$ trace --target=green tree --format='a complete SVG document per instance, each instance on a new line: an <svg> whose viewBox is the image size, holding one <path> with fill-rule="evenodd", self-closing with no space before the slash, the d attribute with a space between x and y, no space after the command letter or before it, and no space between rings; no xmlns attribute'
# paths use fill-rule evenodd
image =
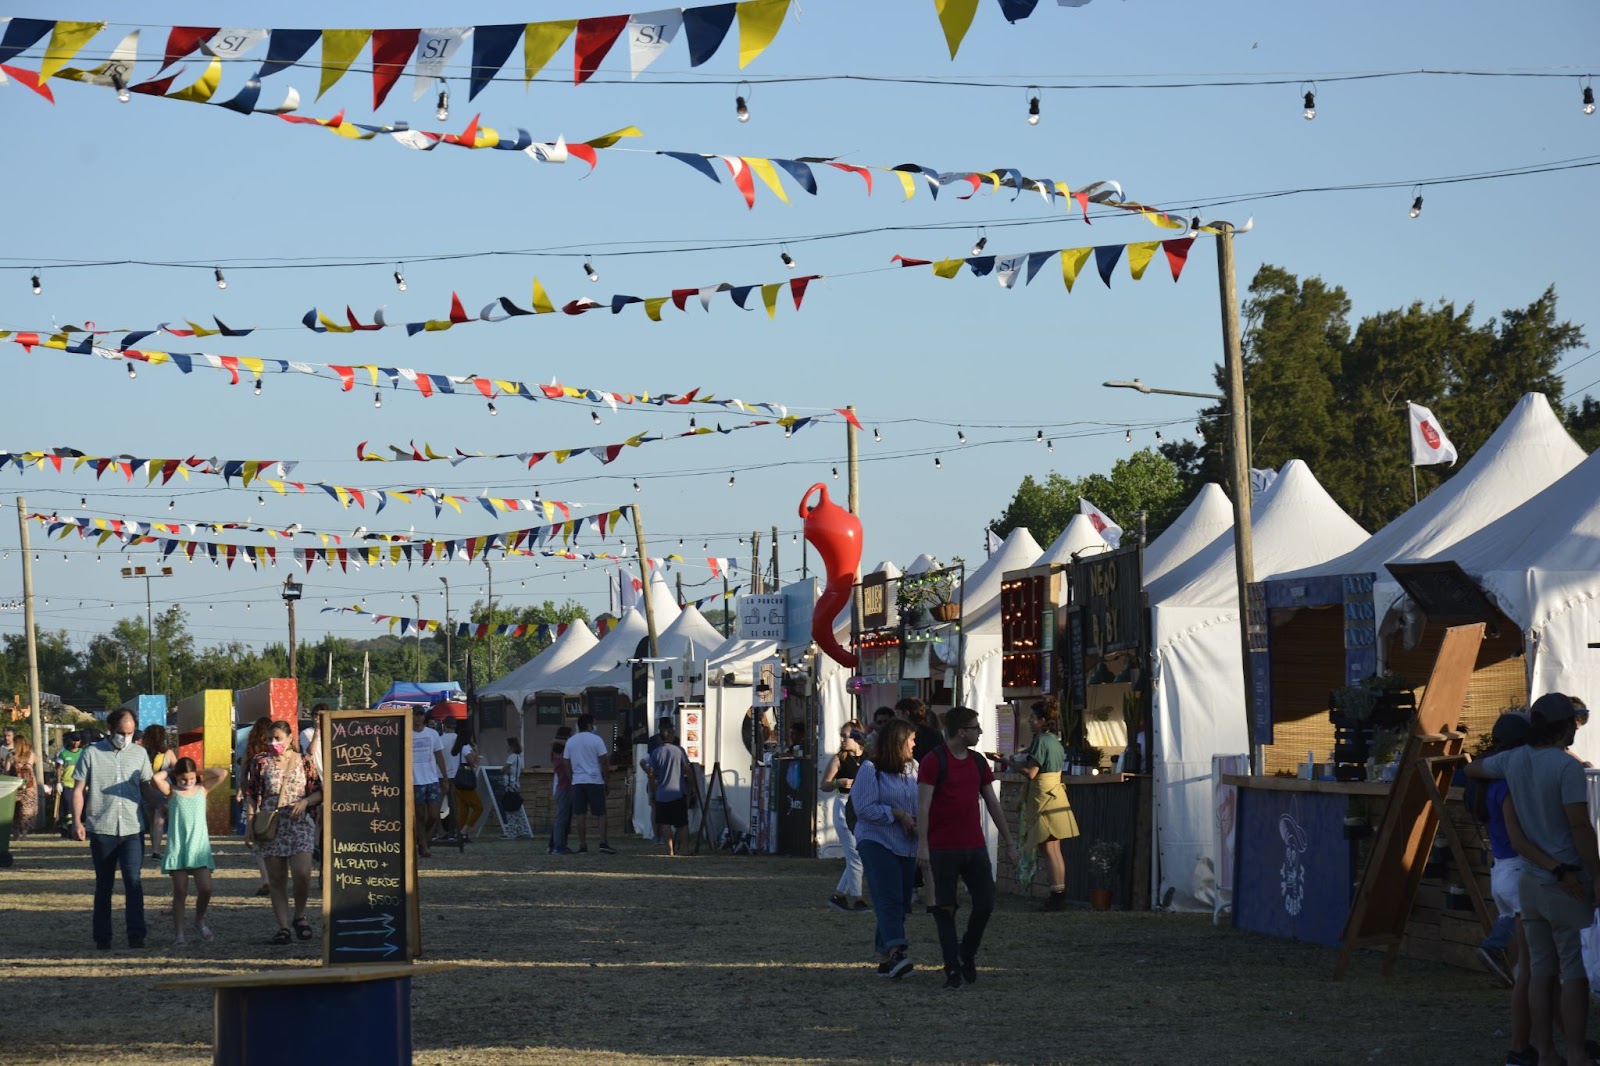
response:
<svg viewBox="0 0 1600 1066"><path fill-rule="evenodd" d="M1600 402L1585 394L1580 403L1566 407L1564 420L1567 428L1579 445L1590 453L1600 447Z"/></svg>
<svg viewBox="0 0 1600 1066"><path fill-rule="evenodd" d="M1073 480L1053 471L1042 485L1027 475L1005 511L991 525L997 535L1006 536L1015 528L1026 527L1042 545L1053 541L1079 509L1079 498L1087 498L1131 533L1138 528L1140 512L1146 513L1147 527L1152 537L1169 524L1184 508L1184 483L1175 464L1167 457L1147 447L1115 463L1109 476L1095 473Z"/></svg>

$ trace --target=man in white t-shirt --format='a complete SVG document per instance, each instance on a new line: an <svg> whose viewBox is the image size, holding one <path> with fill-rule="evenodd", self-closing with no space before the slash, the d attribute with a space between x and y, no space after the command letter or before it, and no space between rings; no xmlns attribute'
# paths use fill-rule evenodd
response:
<svg viewBox="0 0 1600 1066"><path fill-rule="evenodd" d="M573 813L577 820L579 840L578 854L587 852L587 827L590 814L598 817L599 837L598 851L607 854L616 854L608 841L606 806L606 784L608 773L609 749L604 740L593 731L594 721L591 714L581 714L577 720L578 732L566 741L565 755L571 761L573 789Z"/></svg>
<svg viewBox="0 0 1600 1066"><path fill-rule="evenodd" d="M412 713L412 770L414 797L414 836L418 855L423 858L431 858L429 844L438 828L442 797L451 784L445 772L444 744L438 732L425 725L427 707L414 706Z"/></svg>

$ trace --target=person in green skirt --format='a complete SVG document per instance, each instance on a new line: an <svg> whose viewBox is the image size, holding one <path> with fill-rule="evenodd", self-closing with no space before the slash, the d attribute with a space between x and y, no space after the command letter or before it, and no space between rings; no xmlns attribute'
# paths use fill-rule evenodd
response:
<svg viewBox="0 0 1600 1066"><path fill-rule="evenodd" d="M1052 696L1034 703L1031 710L1032 741L1028 749L1009 756L1010 767L1029 779L1022 801L1023 854L1042 851L1051 881L1050 893L1042 907L1046 910L1061 910L1065 904L1065 866L1060 847L1061 840L1077 837L1080 832L1061 779L1065 756L1060 734L1061 729L1056 699Z"/></svg>
<svg viewBox="0 0 1600 1066"><path fill-rule="evenodd" d="M174 947L186 945L184 918L189 878L192 873L195 883L195 932L206 943L212 942L213 935L205 919L212 892L212 872L215 868L207 823L207 791L224 781L229 772L227 768L199 769L192 758L175 758L176 752L168 751L163 769L154 775L152 782L158 791L169 800L167 831L168 847L160 868L173 879L172 917L175 931Z"/></svg>

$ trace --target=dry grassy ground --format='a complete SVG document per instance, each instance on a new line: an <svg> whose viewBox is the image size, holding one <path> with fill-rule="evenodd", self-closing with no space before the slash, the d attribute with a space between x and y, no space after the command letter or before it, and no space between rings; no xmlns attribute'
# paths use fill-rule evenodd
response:
<svg viewBox="0 0 1600 1066"><path fill-rule="evenodd" d="M623 841L620 856L546 857L542 844L485 837L461 855L441 848L422 874L422 913L429 958L460 961L459 972L417 978L414 987L414 1036L418 1063L571 1063L606 1066L636 1063L1392 1063L1415 1065L1503 1061L1504 995L1477 974L1402 961L1393 978L1380 977L1376 956L1362 956L1343 984L1330 981L1334 952L1213 927L1207 918L1152 914L1039 913L1031 903L1003 897L983 950L979 983L954 994L939 990L937 974L920 970L901 983L880 979L868 965L873 919L826 909L837 863L709 855L668 860L647 844ZM241 846L220 845L214 944L172 949L167 879L145 867L151 948L135 953L122 946L119 888L116 950L97 952L88 931L92 882L86 847L42 836L16 847L14 868L1 871L0 1062L198 1063L210 1059L210 1002L204 991L156 991L166 978L315 964L317 942L280 949L263 943L275 927ZM930 917L913 917L914 959L935 968L937 949Z"/></svg>

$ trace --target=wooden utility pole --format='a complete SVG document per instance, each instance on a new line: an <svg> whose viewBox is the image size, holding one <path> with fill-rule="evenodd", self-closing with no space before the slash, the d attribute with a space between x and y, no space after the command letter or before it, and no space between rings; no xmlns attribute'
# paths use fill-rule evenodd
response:
<svg viewBox="0 0 1600 1066"><path fill-rule="evenodd" d="M771 530L771 567L772 583L774 591L781 591L782 587L781 575L779 568L779 542L778 529L775 524Z"/></svg>
<svg viewBox="0 0 1600 1066"><path fill-rule="evenodd" d="M859 462L857 432L853 421L846 420L847 438L848 507L852 514L859 515ZM846 407L853 418L856 410L853 404Z"/></svg>
<svg viewBox="0 0 1600 1066"><path fill-rule="evenodd" d="M752 594L761 594L764 590L762 576L760 570L760 532L753 531L751 537L751 560L750 577Z"/></svg>
<svg viewBox="0 0 1600 1066"><path fill-rule="evenodd" d="M1248 587L1254 579L1247 410L1233 244L1234 231L1230 223L1218 223L1217 249L1226 381L1226 397L1231 430L1230 453L1233 493L1235 551L1247 732L1253 772L1260 772L1259 742L1251 703L1252 677L1249 631L1249 608Z"/></svg>
<svg viewBox="0 0 1600 1066"><path fill-rule="evenodd" d="M33 770L35 782L44 782L44 733L35 631L34 596L32 586L30 539L25 497L17 496L16 502L20 531L20 550L22 559L25 638L31 713L30 714L34 764Z"/></svg>
<svg viewBox="0 0 1600 1066"><path fill-rule="evenodd" d="M652 607L651 578L648 569L648 560L645 535L640 507L636 504L630 507L636 536L636 550L641 565L642 583L642 602L648 628L649 652L651 658L658 658L658 635Z"/></svg>
<svg viewBox="0 0 1600 1066"><path fill-rule="evenodd" d="M683 596L682 577L681 570L675 575L676 595L677 602L681 609L685 603Z"/></svg>

